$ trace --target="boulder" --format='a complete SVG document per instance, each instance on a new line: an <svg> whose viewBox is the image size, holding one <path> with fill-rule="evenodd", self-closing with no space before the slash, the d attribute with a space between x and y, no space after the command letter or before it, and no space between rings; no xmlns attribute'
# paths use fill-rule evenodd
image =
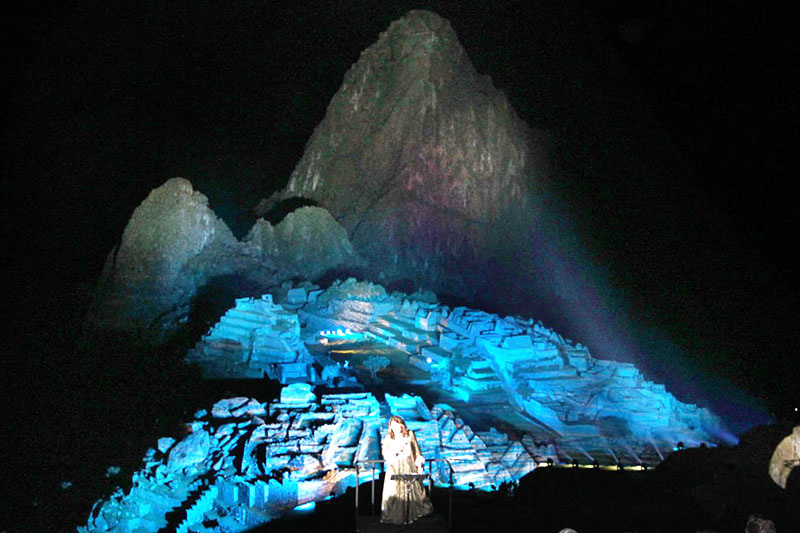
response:
<svg viewBox="0 0 800 533"><path fill-rule="evenodd" d="M158 439L158 450L165 455L176 441L174 438L168 437L163 437Z"/></svg>
<svg viewBox="0 0 800 533"><path fill-rule="evenodd" d="M207 431L201 430L192 433L185 438L173 447L169 454L167 465L167 469L171 472L179 471L186 467L193 466L204 461L208 455L211 445L211 438Z"/></svg>
<svg viewBox="0 0 800 533"><path fill-rule="evenodd" d="M298 287L287 290L287 302L290 304L304 304L307 300L308 295L306 289L303 287Z"/></svg>
<svg viewBox="0 0 800 533"><path fill-rule="evenodd" d="M295 383L283 387L280 394L280 402L290 404L306 404L316 402L316 396L313 392L313 386L306 383Z"/></svg>
<svg viewBox="0 0 800 533"><path fill-rule="evenodd" d="M254 399L249 399L245 404L230 410L231 417L242 417L247 416L252 418L266 415L266 406Z"/></svg>
<svg viewBox="0 0 800 533"><path fill-rule="evenodd" d="M782 488L786 489L786 484L792 469L800 465L800 426L796 426L791 434L784 438L775 449L769 463L769 474L773 481Z"/></svg>
<svg viewBox="0 0 800 533"><path fill-rule="evenodd" d="M220 400L213 405L212 410L212 416L216 418L229 418L235 416L231 413L243 406L247 405L250 400L246 397L234 397L236 398L231 398Z"/></svg>
<svg viewBox="0 0 800 533"><path fill-rule="evenodd" d="M748 519L745 529L745 533L776 533L775 524L771 520L751 515Z"/></svg>

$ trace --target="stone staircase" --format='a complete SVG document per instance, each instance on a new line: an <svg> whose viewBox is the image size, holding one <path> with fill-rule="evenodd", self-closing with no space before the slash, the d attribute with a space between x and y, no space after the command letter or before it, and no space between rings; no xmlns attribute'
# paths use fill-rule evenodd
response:
<svg viewBox="0 0 800 533"><path fill-rule="evenodd" d="M297 315L273 303L270 295L263 295L261 299L247 298L237 299L235 307L228 310L187 355L187 362L199 364L205 378L260 378L266 375L283 383L313 379L310 356L300 338L300 327Z"/></svg>
<svg viewBox="0 0 800 533"><path fill-rule="evenodd" d="M174 520L178 520L174 530L177 533L188 533L191 527L202 523L205 518L205 514L211 511L218 493L216 485L204 484L188 495L189 496L182 504L180 509L173 516Z"/></svg>

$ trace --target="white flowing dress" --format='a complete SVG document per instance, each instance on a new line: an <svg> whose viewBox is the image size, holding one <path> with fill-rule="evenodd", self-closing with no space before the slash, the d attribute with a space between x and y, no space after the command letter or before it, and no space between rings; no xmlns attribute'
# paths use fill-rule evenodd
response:
<svg viewBox="0 0 800 533"><path fill-rule="evenodd" d="M384 437L382 445L382 452L386 468L386 473L383 488L381 522L396 524L410 523L421 517L433 512L433 507L420 480L407 481L391 479L392 475L399 474L417 474L416 464L422 455L414 433L410 429L408 437L403 437L401 433L394 438Z"/></svg>

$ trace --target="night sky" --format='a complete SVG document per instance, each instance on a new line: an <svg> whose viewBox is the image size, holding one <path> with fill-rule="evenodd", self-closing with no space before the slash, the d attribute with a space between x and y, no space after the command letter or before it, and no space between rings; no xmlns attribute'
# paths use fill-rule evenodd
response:
<svg viewBox="0 0 800 533"><path fill-rule="evenodd" d="M8 285L18 309L33 308L76 285L92 283L134 209L152 189L178 174L191 180L239 237L252 225L251 206L283 186L348 68L391 22L412 8L429 8L450 21L478 71L489 75L528 124L563 136L571 128L557 118L581 114L553 108L561 74L586 47L620 61L625 76L608 81L609 92L622 86L626 98L636 98L675 153L681 172L668 184L643 175L627 181L598 180L563 183L564 202L574 213L589 250L629 304L633 319L662 331L701 369L724 377L762 400L778 415L797 402L798 348L798 286L796 182L791 149L798 146L798 95L790 81L796 66L796 14L776 2L680 2L688 7L664 7L672 2L585 1L581 4L554 2L551 8L534 10L527 2L291 2L275 9L272 2L38 2L26 11L3 14L3 207L4 267L14 273ZM558 35L571 49L555 50L543 35ZM538 30L543 21L560 21L558 27Z"/></svg>

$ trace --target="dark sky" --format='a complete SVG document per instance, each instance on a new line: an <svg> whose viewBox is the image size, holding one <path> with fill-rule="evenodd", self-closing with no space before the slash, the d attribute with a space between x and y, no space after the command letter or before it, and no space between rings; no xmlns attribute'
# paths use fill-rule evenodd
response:
<svg viewBox="0 0 800 533"><path fill-rule="evenodd" d="M430 8L450 20L478 71L490 75L528 124L562 135L571 131L561 118L581 115L556 108L558 79L583 57L616 55L625 75L612 77L604 89L636 99L675 151L681 172L667 185L647 176L607 188L600 182L566 184L587 239L633 307L635 316L661 327L679 344L708 358L703 364L755 392L763 388L791 403L787 371L796 371L799 345L794 333L798 309L796 175L789 155L798 144L798 95L791 82L796 65L796 14L779 2L646 2L585 0L532 8L528 2L309 2L293 2L274 7L272 2L38 2L23 11L3 14L4 67L3 222L6 267L16 272L12 286L26 290L94 279L132 212L150 190L176 174L189 178L211 200L212 207L241 235L252 221L247 208L284 184L347 69L392 21L414 7ZM617 214L630 202L641 204L632 218ZM604 209L590 210L592 198L604 195Z"/></svg>

